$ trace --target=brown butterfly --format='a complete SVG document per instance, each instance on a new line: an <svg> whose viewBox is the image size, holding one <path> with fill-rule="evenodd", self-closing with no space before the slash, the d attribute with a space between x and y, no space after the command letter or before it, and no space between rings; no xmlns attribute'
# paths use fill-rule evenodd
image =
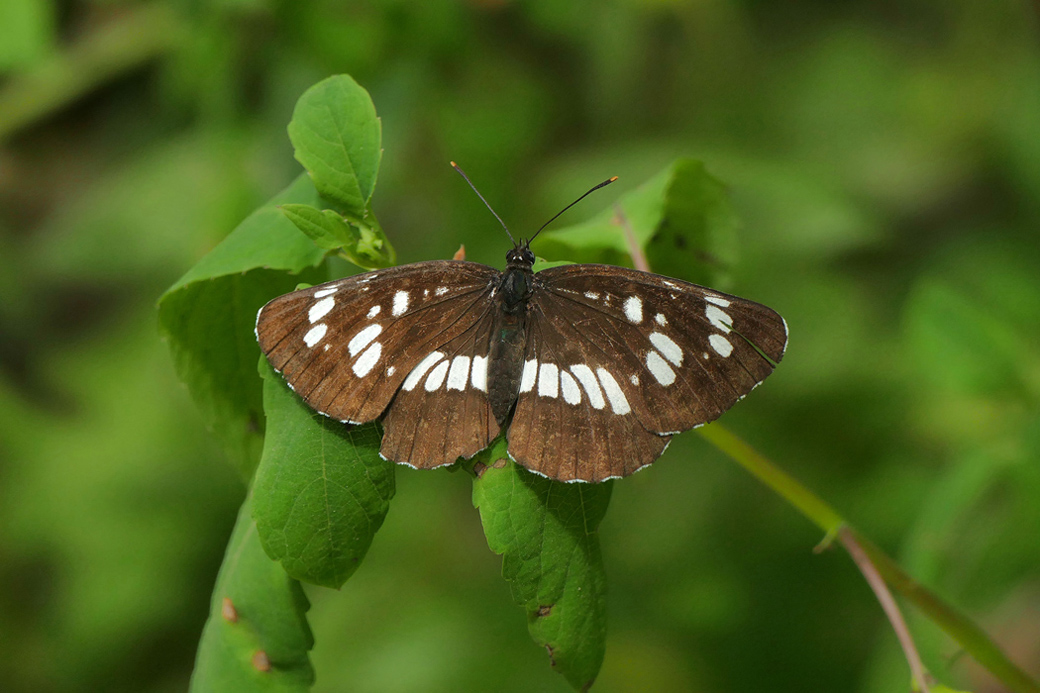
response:
<svg viewBox="0 0 1040 693"><path fill-rule="evenodd" d="M436 468L475 455L505 429L510 457L529 470L557 480L595 482L628 475L654 462L664 451L673 434L711 422L762 382L784 355L788 329L782 317L766 306L683 281L615 266L588 264L558 266L534 273L530 240L518 243L507 253L505 271L466 261L428 261L365 273L277 297L258 313L256 331L261 350L299 396L316 411L351 425L383 419L382 457L417 468Z"/></svg>

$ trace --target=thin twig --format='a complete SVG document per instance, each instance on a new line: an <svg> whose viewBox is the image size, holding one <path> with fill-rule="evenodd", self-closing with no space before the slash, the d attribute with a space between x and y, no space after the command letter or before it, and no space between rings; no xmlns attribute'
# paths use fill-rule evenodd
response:
<svg viewBox="0 0 1040 693"><path fill-rule="evenodd" d="M838 531L839 539L858 567L872 589L894 630L910 667L912 676L922 693L930 693L925 669L905 621L891 593L870 558L859 544L852 530L846 526Z"/></svg>
<svg viewBox="0 0 1040 693"><path fill-rule="evenodd" d="M621 226L625 234L627 247L635 268L645 272L651 272L650 267L647 259L642 249L638 243L637 239L629 221L619 203L615 203L613 207L615 214L614 220Z"/></svg>

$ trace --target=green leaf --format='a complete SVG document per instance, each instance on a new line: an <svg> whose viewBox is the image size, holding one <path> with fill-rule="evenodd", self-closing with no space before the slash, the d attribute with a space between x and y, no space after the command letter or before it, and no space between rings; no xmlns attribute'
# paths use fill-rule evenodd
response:
<svg viewBox="0 0 1040 693"><path fill-rule="evenodd" d="M621 197L616 204L584 223L558 230L544 232L536 242L537 254L549 257L566 257L577 262L594 262L632 266L626 228L630 229L636 243L644 252L653 271L705 284L716 285L725 281L727 272L735 259L737 219L723 184L708 173L701 162L690 159L679 159L667 169L636 189Z"/></svg>
<svg viewBox="0 0 1040 693"><path fill-rule="evenodd" d="M251 515L251 503L248 497L242 506L220 570L211 600L210 612L200 641L190 688L193 693L232 691L308 691L314 680L314 672L307 653L313 646L313 638L305 616L309 604L299 583L288 576L277 563L269 559L262 549Z"/></svg>
<svg viewBox="0 0 1040 693"><path fill-rule="evenodd" d="M348 75L338 75L326 79L307 90L297 102L288 129L289 136L295 149L295 157L308 171L319 193L342 207L341 211L362 220L368 215L368 204L374 188L381 157L381 126L373 104L367 92Z"/></svg>
<svg viewBox="0 0 1040 693"><path fill-rule="evenodd" d="M242 222L231 234L174 284L159 300L159 328L170 348L177 374L187 386L208 427L218 436L236 467L248 479L260 458L264 424L261 385L256 375L256 362L260 355L254 333L256 314L260 307L274 296L291 291L301 279L320 281L323 275L312 268L322 262L325 253L294 227L276 207L282 203L316 203L319 197L307 177L301 175L293 184Z"/></svg>
<svg viewBox="0 0 1040 693"><path fill-rule="evenodd" d="M378 453L382 433L378 424L347 426L315 412L288 388L283 378L272 370L266 359L261 359L260 371L264 381L264 407L267 414L268 429L255 484L255 517L262 544L271 558L279 561L291 577L338 589L358 567L386 515L394 490L394 464L381 458Z"/></svg>
<svg viewBox="0 0 1040 693"><path fill-rule="evenodd" d="M279 207L284 215L301 231L305 234L318 246L327 250L337 250L349 245L356 245L360 234L344 220L339 214L332 210L320 210L305 204L290 204Z"/></svg>
<svg viewBox="0 0 1040 693"><path fill-rule="evenodd" d="M308 205L282 205L281 210L297 227L320 247L329 250L336 250L346 259L358 266L367 269L373 269L393 266L396 262L396 254L381 228L374 223L374 215L369 214L368 223L357 220L348 220L332 209L319 210Z"/></svg>
<svg viewBox="0 0 1040 693"><path fill-rule="evenodd" d="M491 462L474 481L473 503L479 510L490 549L503 556L503 576L509 581L515 601L526 610L531 638L548 650L553 667L562 674L575 689L586 690L592 685L604 659L606 631L606 578L601 557L597 529L606 512L613 484L566 484L538 476L507 460L506 443L501 439L480 457Z"/></svg>

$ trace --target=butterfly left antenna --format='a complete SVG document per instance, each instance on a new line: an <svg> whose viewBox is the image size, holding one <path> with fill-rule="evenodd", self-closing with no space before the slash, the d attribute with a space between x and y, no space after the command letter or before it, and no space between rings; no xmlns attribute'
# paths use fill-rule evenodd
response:
<svg viewBox="0 0 1040 693"><path fill-rule="evenodd" d="M516 242L508 228L504 222L494 210L465 173L453 160L450 164L465 180L486 206L500 223L515 246Z"/></svg>

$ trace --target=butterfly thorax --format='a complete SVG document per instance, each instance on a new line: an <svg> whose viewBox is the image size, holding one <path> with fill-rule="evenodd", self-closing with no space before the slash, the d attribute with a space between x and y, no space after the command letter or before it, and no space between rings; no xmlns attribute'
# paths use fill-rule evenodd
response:
<svg viewBox="0 0 1040 693"><path fill-rule="evenodd" d="M488 364L488 388L489 402L496 419L501 426L509 414L518 395L524 360L524 351L527 340L527 306L533 287L533 253L525 247L517 247L507 253L507 268L503 273L495 295L496 313Z"/></svg>

